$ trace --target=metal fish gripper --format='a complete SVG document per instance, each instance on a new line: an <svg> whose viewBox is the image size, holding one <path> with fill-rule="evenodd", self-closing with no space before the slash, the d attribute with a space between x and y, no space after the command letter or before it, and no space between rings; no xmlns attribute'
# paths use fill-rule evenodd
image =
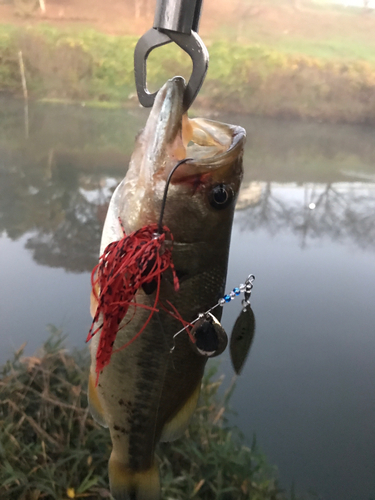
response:
<svg viewBox="0 0 375 500"><path fill-rule="evenodd" d="M203 42L197 33L202 5L202 0L157 0L157 4L153 28L147 31L138 41L134 53L134 68L136 88L140 103L145 107L152 107L158 91L150 93L147 87L147 57L153 49L174 42L185 52L190 56L193 66L192 72L186 87L183 103L185 110L189 109L196 97L203 83L208 68L209 54Z"/></svg>

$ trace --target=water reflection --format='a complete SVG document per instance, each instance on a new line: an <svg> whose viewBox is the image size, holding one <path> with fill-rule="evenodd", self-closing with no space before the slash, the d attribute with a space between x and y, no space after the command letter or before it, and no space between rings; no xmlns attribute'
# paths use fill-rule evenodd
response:
<svg viewBox="0 0 375 500"><path fill-rule="evenodd" d="M26 233L33 233L27 240L26 248L31 251L36 262L51 267L61 267L69 271L78 272L90 271L96 263L101 231L109 200L122 175L106 176L102 173L89 174L59 163L45 171L36 172L13 168L1 172L0 197L0 231L16 240ZM326 183L284 184L269 182L253 182L243 186L238 203L240 214L237 219L240 227L248 230L265 229L273 235L288 229L296 235L302 248L307 246L311 240L326 237L339 242L349 241L360 248L375 249L375 183Z"/></svg>
<svg viewBox="0 0 375 500"><path fill-rule="evenodd" d="M0 116L0 231L15 241L26 233L32 233L25 244L37 262L52 267L62 267L69 271L82 272L92 268L97 258L100 234L107 203L113 188L125 172L134 139L134 130L124 126L124 110L94 112L75 106L30 106L30 138L26 140L20 125L23 110L20 102L1 101ZM134 121L135 127L141 119L139 112Z"/></svg>
<svg viewBox="0 0 375 500"><path fill-rule="evenodd" d="M103 189L103 179L99 176L80 176L75 169L55 167L52 171L35 173L22 169L12 169L1 173L0 196L0 231L5 233L12 239L17 239L26 233L32 233L26 243L26 248L32 251L33 257L38 263L52 267L62 267L70 271L80 272L89 270L95 265L106 204L110 195L111 188L117 181L106 180L106 185ZM85 194L88 187L91 191L95 187L95 198L88 198Z"/></svg>
<svg viewBox="0 0 375 500"><path fill-rule="evenodd" d="M306 183L301 186L294 184L281 184L268 182L266 183L252 183L244 188L239 200L239 207L242 212L238 219L240 227L249 230L263 228L273 235L290 229L298 238L302 248L308 245L310 240L316 240L320 238L327 237L336 242L350 242L357 247L375 250L375 219L373 215L375 211L375 183L348 182L320 184Z"/></svg>

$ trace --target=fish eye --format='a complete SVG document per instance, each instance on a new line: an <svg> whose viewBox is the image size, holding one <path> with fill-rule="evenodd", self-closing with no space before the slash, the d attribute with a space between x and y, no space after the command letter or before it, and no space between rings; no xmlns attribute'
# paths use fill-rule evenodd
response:
<svg viewBox="0 0 375 500"><path fill-rule="evenodd" d="M233 192L230 186L223 184L219 184L214 186L210 194L210 204L216 209L223 209L227 207L231 203L233 199Z"/></svg>

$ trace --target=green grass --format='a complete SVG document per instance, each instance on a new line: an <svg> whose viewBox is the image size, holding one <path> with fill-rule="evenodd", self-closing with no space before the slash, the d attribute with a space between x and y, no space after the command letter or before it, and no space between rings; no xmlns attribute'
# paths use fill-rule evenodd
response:
<svg viewBox="0 0 375 500"><path fill-rule="evenodd" d="M274 31L267 29L263 24L259 24L254 20L250 19L245 22L243 30L237 26L223 25L220 29L211 35L210 40L215 41L222 40L229 41L230 44L239 42L245 45L258 45L270 50L274 50L287 55L304 55L329 60L353 61L359 60L375 63L375 38L368 27L364 26L362 30L353 30L347 34L339 29L339 24L332 29L332 33L324 33L320 36L306 35L286 29Z"/></svg>
<svg viewBox="0 0 375 500"><path fill-rule="evenodd" d="M292 0L264 0L260 2L249 2L245 1L239 5L239 14L233 14L230 22L224 18L217 29L210 33L210 38L217 40L239 41L245 44L258 44L288 54L297 54L328 59L375 61L375 15L374 11L364 13L362 8L346 7L331 3L329 1L319 2L308 0L300 0L298 4Z"/></svg>
<svg viewBox="0 0 375 500"><path fill-rule="evenodd" d="M53 328L53 336L45 343L39 357L22 358L22 348L0 370L0 498L4 500L25 499L23 500L82 498L91 500L109 497L107 471L107 462L111 448L108 430L98 426L88 413L86 387L88 361L86 353L78 352L71 354L64 349L62 334ZM191 498L207 500L282 500L287 497L280 491L274 478L274 473L255 446L251 449L243 444L243 438L236 428L228 426L226 416L228 396L220 404L216 395L221 381L213 381L213 371L205 376L202 388L202 396L192 423L182 439L159 447L158 456L164 500L187 500Z"/></svg>
<svg viewBox="0 0 375 500"><path fill-rule="evenodd" d="M348 61L361 60L375 63L375 43L370 43L363 40L352 40L347 37L318 40L308 40L296 37L292 39L286 36L275 41L275 45L279 51L289 54L302 54L316 58L327 60L335 60Z"/></svg>
<svg viewBox="0 0 375 500"><path fill-rule="evenodd" d="M215 109L271 116L294 117L331 121L375 123L375 50L367 50L367 60L359 58L365 47L360 40L344 49L341 39L316 43L308 39L295 39L271 46L265 44L213 39L208 44L210 55L209 72L197 100L198 105ZM129 36L110 36L90 29L72 30L59 30L46 25L21 31L0 25L0 89L22 95L17 52L22 51L29 93L32 98L72 101L137 104L135 93L133 67L133 54L137 38ZM157 89L169 78L177 74L188 77L191 70L191 61L173 43L152 52L148 62L148 85L151 90Z"/></svg>

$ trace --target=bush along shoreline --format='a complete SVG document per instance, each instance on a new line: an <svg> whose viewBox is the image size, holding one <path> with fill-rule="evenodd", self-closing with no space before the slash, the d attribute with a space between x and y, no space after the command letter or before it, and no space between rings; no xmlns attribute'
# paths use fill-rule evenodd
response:
<svg viewBox="0 0 375 500"><path fill-rule="evenodd" d="M64 348L62 334L52 327L53 333L37 356L23 358L22 347L0 370L0 499L5 500L56 500L76 498L84 498L91 500L109 498L107 464L111 448L108 430L97 425L90 415L87 406L87 388L88 356L86 351L70 353ZM157 452L162 481L162 499L167 500L187 500L193 498L200 500L286 500L285 496L278 487L272 470L253 445L252 449L243 445L243 438L237 429L229 426L226 418L228 394L222 403L218 402L217 391L221 382L213 380L214 370L210 370L205 376L202 388L201 399L191 425L183 438L172 443L163 443Z"/></svg>
<svg viewBox="0 0 375 500"><path fill-rule="evenodd" d="M210 53L210 65L206 80L196 102L197 106L215 110L237 112L274 117L290 117L331 122L364 123L375 124L375 64L368 61L332 60L303 55L289 54L257 44L244 45L229 41L208 41L207 45ZM112 102L121 104L138 103L134 94L133 53L137 38L130 36L110 36L91 29L71 30L61 30L45 25L24 29L0 25L0 90L22 97L22 83L19 58L21 53L30 98L42 99ZM150 54L148 66L148 79L156 88L176 74L190 75L190 62L188 57L184 58L172 43Z"/></svg>

